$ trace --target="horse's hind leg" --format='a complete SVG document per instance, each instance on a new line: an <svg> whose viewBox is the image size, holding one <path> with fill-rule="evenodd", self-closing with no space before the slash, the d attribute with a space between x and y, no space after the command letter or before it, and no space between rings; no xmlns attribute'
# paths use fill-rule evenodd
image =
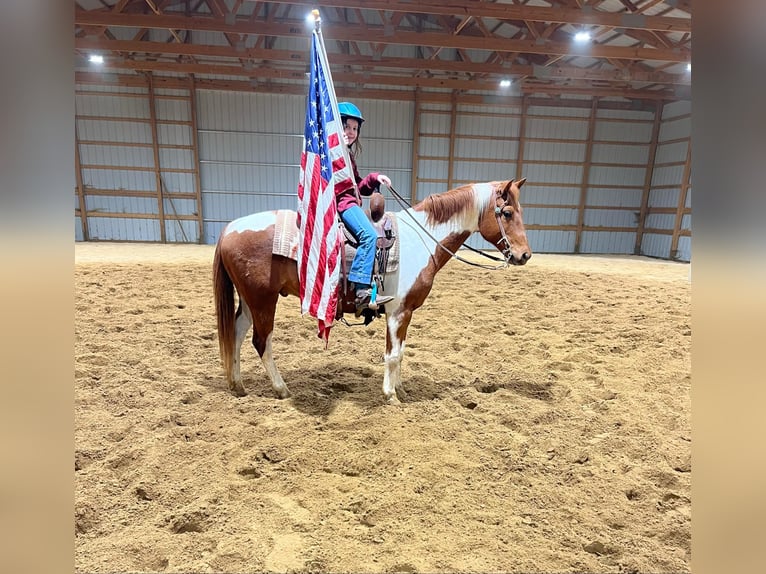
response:
<svg viewBox="0 0 766 574"><path fill-rule="evenodd" d="M251 313L249 308L241 298L236 314L235 331L235 341L233 357L232 377L229 383L230 390L238 396L245 396L246 392L242 383L241 374L241 348L248 331L253 323Z"/></svg>
<svg viewBox="0 0 766 574"><path fill-rule="evenodd" d="M272 388L280 399L290 398L291 394L278 370L273 358L272 343L273 326L278 294L274 294L273 297L264 297L261 301L261 306L253 316L254 331L252 341L272 382Z"/></svg>

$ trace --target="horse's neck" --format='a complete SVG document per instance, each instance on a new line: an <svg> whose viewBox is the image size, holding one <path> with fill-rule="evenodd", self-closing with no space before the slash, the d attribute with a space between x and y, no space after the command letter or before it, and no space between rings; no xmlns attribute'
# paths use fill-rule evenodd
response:
<svg viewBox="0 0 766 574"><path fill-rule="evenodd" d="M478 220L469 214L463 214L441 223L433 224L427 223L428 215L425 211L417 211L412 208L407 210L408 214L399 216L399 221L406 220L415 220L418 224L418 234L424 237L428 236L441 242L453 236L460 234L467 233L466 237L457 245L458 249L465 241L468 237L479 229Z"/></svg>

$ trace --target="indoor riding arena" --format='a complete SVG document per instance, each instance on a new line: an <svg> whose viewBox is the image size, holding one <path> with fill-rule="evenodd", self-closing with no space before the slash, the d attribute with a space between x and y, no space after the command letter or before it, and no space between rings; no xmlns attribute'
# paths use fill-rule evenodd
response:
<svg viewBox="0 0 766 574"><path fill-rule="evenodd" d="M690 8L686 2L605 0L582 7L565 1L503 2L310 2L81 0L76 3L75 360L75 572L144 572L508 572L691 573L691 195ZM244 397L230 391L220 356L213 282L214 246L229 222L251 213L296 209L305 141L312 30L322 36L337 102L352 101L364 115L358 172L387 174L394 189L381 185L387 211L395 213L456 188L525 179L513 218L524 227L531 258L518 264L480 228L459 251L435 276L431 292L411 316L401 363L402 404L388 403L382 389L386 368L386 315L365 325L351 313L333 325L326 345L294 296L279 297L271 342L273 359L293 396L280 400L248 333L240 353ZM506 202L491 233L504 234ZM320 22L304 19L311 8L319 8ZM424 239L422 249L438 250L434 241ZM402 263L417 250L403 246Z"/></svg>

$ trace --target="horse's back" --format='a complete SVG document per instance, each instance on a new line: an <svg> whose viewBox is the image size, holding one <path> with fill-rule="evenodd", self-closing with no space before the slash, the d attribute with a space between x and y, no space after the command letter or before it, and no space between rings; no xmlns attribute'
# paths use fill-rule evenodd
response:
<svg viewBox="0 0 766 574"><path fill-rule="evenodd" d="M289 210L275 210L251 214L231 221L222 231L219 243L222 261L240 294L255 290L297 292L296 280L292 275L297 275L294 262L290 265L291 254L297 247L294 237L297 235L296 212Z"/></svg>

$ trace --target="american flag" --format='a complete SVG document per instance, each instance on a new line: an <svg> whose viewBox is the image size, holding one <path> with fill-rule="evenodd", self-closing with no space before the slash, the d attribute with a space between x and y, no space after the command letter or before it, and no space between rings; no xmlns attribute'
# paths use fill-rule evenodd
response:
<svg viewBox="0 0 766 574"><path fill-rule="evenodd" d="M298 224L299 228L298 267L300 287L301 313L310 315L318 319L318 336L327 341L334 320L338 302L339 267L341 262L342 237L338 226L334 189L336 184L347 187L355 186L346 147L343 142L343 131L322 37L316 29L312 37L310 80L306 113L303 151L301 157L300 178L298 188Z"/></svg>

